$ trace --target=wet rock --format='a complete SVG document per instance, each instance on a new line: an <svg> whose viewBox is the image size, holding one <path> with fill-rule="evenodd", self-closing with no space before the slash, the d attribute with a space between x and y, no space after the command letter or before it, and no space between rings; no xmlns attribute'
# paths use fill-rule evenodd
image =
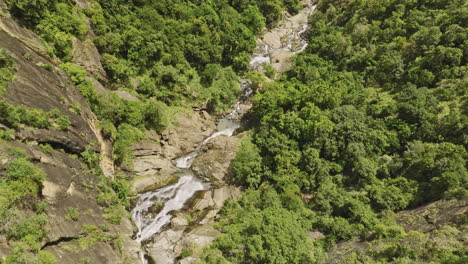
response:
<svg viewBox="0 0 468 264"><path fill-rule="evenodd" d="M241 191L239 187L233 186L224 186L220 188L218 188L213 190L213 201L215 205L215 208L221 208L226 200L229 199L234 199L234 200L238 199L241 195Z"/></svg>
<svg viewBox="0 0 468 264"><path fill-rule="evenodd" d="M142 141L137 143L132 146L132 150L135 156L138 157L142 157L146 156L157 155L161 153L162 149L161 145L152 141L148 140L144 140Z"/></svg>
<svg viewBox="0 0 468 264"><path fill-rule="evenodd" d="M292 53L288 51L279 50L275 50L270 53L270 55L272 63L273 68L278 72L283 72L289 68L290 68L292 63L291 60L293 53Z"/></svg>
<svg viewBox="0 0 468 264"><path fill-rule="evenodd" d="M269 32L265 34L262 41L270 47L275 49L280 48L281 48L282 44L280 39L282 35L281 35L276 32Z"/></svg>
<svg viewBox="0 0 468 264"><path fill-rule="evenodd" d="M52 201L56 201L57 195L61 192L63 191L61 187L61 186L49 181L44 181L43 184L42 195L48 200Z"/></svg>
<svg viewBox="0 0 468 264"><path fill-rule="evenodd" d="M151 217L155 217L163 208L164 206L165 205L159 202L155 202L148 210L147 214L151 216Z"/></svg>
<svg viewBox="0 0 468 264"><path fill-rule="evenodd" d="M133 170L137 176L160 175L170 175L178 171L171 161L161 156L157 155L152 155L148 156L142 156L135 159L133 163Z"/></svg>
<svg viewBox="0 0 468 264"><path fill-rule="evenodd" d="M178 177L175 176L170 174L166 174L168 175L157 175L144 177L140 177L133 180L133 191L136 193L142 193L155 190L157 189L174 183L177 182Z"/></svg>
<svg viewBox="0 0 468 264"><path fill-rule="evenodd" d="M200 211L214 206L215 204L212 198L212 192L210 189L209 191L205 191L200 195L196 198L194 200L190 207L196 210Z"/></svg>
<svg viewBox="0 0 468 264"><path fill-rule="evenodd" d="M151 245L147 245L147 252L150 257L156 262L154 263L163 264L172 264L180 253L181 252L174 252L175 247L178 243L182 237L184 233L183 229L175 230L170 229L163 232L159 235L154 237Z"/></svg>

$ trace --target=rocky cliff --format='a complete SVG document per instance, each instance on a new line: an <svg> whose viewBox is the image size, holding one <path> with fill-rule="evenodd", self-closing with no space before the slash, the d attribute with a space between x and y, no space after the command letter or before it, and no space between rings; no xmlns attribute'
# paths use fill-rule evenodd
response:
<svg viewBox="0 0 468 264"><path fill-rule="evenodd" d="M12 59L14 76L8 83L5 91L1 96L1 100L12 106L25 107L39 113L56 111L71 122L66 129L57 129L53 127L36 127L25 124L13 126L5 122L0 122L0 131L15 131L9 140L0 140L0 180L4 177L5 166L15 158L15 151L21 151L39 169L45 173L42 190L36 202L41 200L46 202L46 238L41 241L41 250L51 252L56 258L58 263L136 263L139 244L133 240L134 227L129 214L122 213L119 225L109 219L109 208L103 200L103 176L111 180L115 176L112 146L112 142L102 136L97 119L79 90L60 67L60 61L51 55L39 36L16 20L9 12L5 1L0 0L0 48ZM172 121L175 125L161 134L148 130L145 140L132 146L132 151L135 157L130 165L123 165L117 170L134 177L133 186L135 193L159 187L171 182L172 176L177 170L171 161L175 158L196 148L196 145L214 131L215 121L206 111L184 111L176 113ZM72 63L79 65L87 71L87 77L101 97L107 97L111 89L105 86L108 80L102 65L99 52L91 41L94 37L89 21L85 21L90 29L82 39L73 38ZM0 260L12 254L14 250L14 241L0 231ZM83 162L82 154L86 151L99 153L99 174ZM126 101L139 100L126 91L118 90L114 93ZM15 205L22 215L30 215L33 205ZM90 2L81 0L76 2L79 8L90 8Z"/></svg>
<svg viewBox="0 0 468 264"><path fill-rule="evenodd" d="M52 128L36 128L25 125L15 128L3 123L0 129L4 130L14 128L14 134L11 140L0 142L0 179L4 166L14 157L8 150L13 148L23 150L27 159L45 173L41 197L47 204L46 212L47 218L46 239L41 242L41 249L54 253L58 263L106 263L132 263L133 226L129 218L125 216L119 225L112 224L104 219L105 209L97 203L100 178L88 170L86 165L76 157L87 149L102 153L105 145L99 132L96 128L96 119L85 100L63 71L56 65L56 61L48 55L46 48L36 34L19 24L9 15L4 1L0 1L0 48L6 50L6 54L11 57L14 63L14 78L8 85L1 99L10 104L48 112L54 110L70 119L70 125L65 131ZM75 40L75 61L86 63L91 73L97 71L104 78L104 72L98 58L89 57L82 59L84 52L89 49L95 51L94 46L84 47L80 40ZM0 259L9 255L12 251L12 243L0 232ZM18 209L26 214L31 208L27 205L19 205ZM52 146L47 149L42 146Z"/></svg>

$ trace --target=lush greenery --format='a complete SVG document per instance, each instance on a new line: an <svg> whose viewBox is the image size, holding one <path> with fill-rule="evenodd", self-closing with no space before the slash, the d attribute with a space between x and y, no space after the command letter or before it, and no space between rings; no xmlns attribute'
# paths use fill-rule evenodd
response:
<svg viewBox="0 0 468 264"><path fill-rule="evenodd" d="M47 223L47 218L44 210L47 204L41 201L39 197L42 187L42 182L45 177L44 172L35 167L31 162L24 157L21 151L12 149L2 154L2 156L6 154L11 157L4 167L0 168L5 176L0 178L0 231L8 239L12 246L12 253L4 260L0 260L0 262L5 264L30 263L51 264L56 263L56 259L51 253L40 250L41 244L46 237L47 233L45 226ZM32 212L27 214L19 209L28 209ZM8 148L2 145L3 150Z"/></svg>
<svg viewBox="0 0 468 264"><path fill-rule="evenodd" d="M393 227L385 228L385 213L410 208L444 198L460 198L467 195L468 127L468 52L467 37L468 7L465 1L404 1L398 0L376 1L335 1L321 0L318 11L310 18L309 46L304 52L294 58L293 65L277 82L264 84L264 90L254 97L253 118L254 134L243 143L233 165L237 181L251 188L241 201L228 204L219 226L225 233L212 246L223 254L215 259L205 258L208 263L222 263L220 259L237 263L307 263L320 262L320 254L312 258L311 243L305 235L305 230L318 230L326 234L325 242L314 246L315 250L325 249L334 241L346 240L358 235L379 234L386 236L401 236L401 228ZM371 255L371 259L385 261L401 257L416 260L427 257L422 254L399 253L402 245L398 239L388 251ZM440 262L449 259L463 259L464 252L452 249L429 256L432 261Z"/></svg>
<svg viewBox="0 0 468 264"><path fill-rule="evenodd" d="M237 182L249 188L239 201L226 203L218 227L224 232L202 258L206 263L321 263L334 242L345 241L357 236L374 239L376 244L385 243L381 249L367 252L365 256L350 254L346 262L430 261L445 263L466 263L466 251L458 246L442 249L434 244L429 253L417 242L426 239L423 234L405 231L387 218L389 214L440 199L465 197L467 193L468 128L468 6L464 0L383 0L342 1L320 0L318 11L310 18L309 47L293 59L293 66L276 81L262 84L263 90L255 95L251 119L254 128L251 136L245 138L232 165ZM275 0L271 1L237 0L186 1L178 0L101 0L91 1L91 8L82 10L72 0L7 0L10 12L38 33L48 45L50 54L62 60L60 65L83 95L99 119L104 136L113 141L117 165L127 163L131 160L130 145L143 138L146 128L161 132L170 124L167 112L171 107L195 105L219 114L233 102L238 92L238 75L246 70L255 35L280 20L284 9L294 12L299 8L298 0ZM88 31L85 16L89 18L96 37L92 40L102 54L102 63L110 78L109 87L130 93L136 100L124 100L116 93L98 94L84 69L72 63L72 41L74 37L86 41ZM104 177L98 165L99 154L86 150L81 157L88 165L91 172L100 177L98 202L105 207L105 217L112 223L119 223L125 208L129 206L130 188L127 176L118 174L114 180ZM0 187L9 191L0 192L3 214L24 198L14 190L35 198L40 187L40 176L23 157L6 164L13 170L0 183ZM0 121L14 128L26 125L41 128L54 124L59 129L66 129L68 122L55 113L47 113L0 102ZM14 231L7 233L10 238L20 241L9 263L18 262L19 252L38 253L37 242L43 238L40 227L31 232L32 238L25 235L31 228L44 226L39 213L25 225L20 218ZM12 77L12 63L4 52L0 52L0 93ZM88 226L84 228L92 241L107 241L98 228ZM321 231L326 237L313 243L307 234L311 230ZM455 236L457 225L441 228L445 236ZM266 76L276 76L273 68L266 66ZM80 215L71 208L69 214L71 221ZM262 82L258 75L250 74L256 83ZM11 133L2 132L1 138L11 137ZM28 172L27 177L16 164Z"/></svg>
<svg viewBox="0 0 468 264"><path fill-rule="evenodd" d="M8 82L13 79L14 73L14 62L12 58L8 55L6 50L2 49L0 49L0 96L4 93L7 87Z"/></svg>
<svg viewBox="0 0 468 264"><path fill-rule="evenodd" d="M52 128L63 131L68 130L71 124L68 116L61 114L60 110L56 109L47 112L40 109L14 105L6 102L4 100L0 100L0 122L10 127L14 128L18 128L26 126L30 126L36 128Z"/></svg>
<svg viewBox="0 0 468 264"><path fill-rule="evenodd" d="M262 30L266 24L271 25L281 19L283 10L287 8L292 13L300 8L298 0L257 1L253 0L181 1L142 1L102 0L90 1L92 7L88 9L79 9L72 0L55 0L51 1L37 0L16 1L8 0L8 6L12 14L36 31L50 46L50 54L58 57L66 63L72 60L73 37L86 41L89 29L85 21L86 15L90 19L94 32L97 36L93 41L102 54L102 62L114 86L123 89L135 90L144 98L154 98L168 105L200 104L215 112L223 110L234 101L238 88L236 72L247 69L250 53L255 46L254 36ZM98 103L92 84L80 79L78 87L93 107ZM64 68L73 78L81 72L66 64Z"/></svg>

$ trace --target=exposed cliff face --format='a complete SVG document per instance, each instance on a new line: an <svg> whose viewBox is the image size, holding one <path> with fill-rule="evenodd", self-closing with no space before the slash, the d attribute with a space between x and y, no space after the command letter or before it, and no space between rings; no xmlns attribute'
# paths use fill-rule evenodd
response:
<svg viewBox="0 0 468 264"><path fill-rule="evenodd" d="M97 204L98 177L88 172L85 165L71 154L79 154L87 149L103 152L106 145L96 128L95 117L87 103L65 74L48 55L38 36L31 31L21 26L8 15L4 1L0 1L2 16L0 16L0 46L13 58L15 65L15 77L9 84L2 98L8 103L18 106L25 106L46 111L57 109L71 121L71 126L64 132L52 128L40 129L29 127L21 127L16 130L14 139L0 144L0 152L12 146L25 150L27 158L46 174L43 184L42 196L48 205L46 210L48 223L47 228L47 239L41 244L44 250L52 252L60 263L82 263L82 258L89 259L90 263L119 263L126 259L132 264L131 250L135 248L132 240L133 228L131 221L125 215L121 225L113 225L104 219L102 207ZM75 44L75 60L82 63L91 72L102 78L106 78L99 61L99 55L93 45L87 42L83 43L77 40ZM11 244L0 234L0 259L7 256L11 251ZM96 240L90 232L84 229L85 225L96 227L105 239ZM48 143L55 149L45 153L37 143ZM70 219L70 207L78 213L76 219ZM5 164L9 161L9 156L1 156ZM71 110L79 107L80 114ZM111 170L113 165L107 164L107 170ZM91 56L84 56L87 52Z"/></svg>

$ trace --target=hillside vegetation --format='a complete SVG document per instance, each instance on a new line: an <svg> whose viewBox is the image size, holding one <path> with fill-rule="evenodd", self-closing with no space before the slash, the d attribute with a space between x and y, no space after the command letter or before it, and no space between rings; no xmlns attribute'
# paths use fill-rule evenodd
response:
<svg viewBox="0 0 468 264"><path fill-rule="evenodd" d="M468 263L466 202L468 191L468 3L464 0L319 0L317 12L309 18L310 29L305 33L309 44L306 50L294 56L292 66L276 80L265 81L261 73L249 73L258 89L253 97L253 106L247 121L251 129L231 165L235 183L246 188L239 201L228 200L220 212L216 226L222 233L202 254L197 262L206 264L251 263L265 264L314 263L432 263L457 264ZM174 124L174 113L181 109L203 109L215 115L224 113L239 97L239 77L248 71L250 56L262 31L279 23L285 10L293 14L302 8L299 0L20 0L5 0L8 11L16 22L34 31L43 42L48 54L38 53L30 46L25 53L16 53L0 48L0 97L16 81L18 56L39 76L48 74L71 81L72 85L57 81L52 88L61 92L47 99L61 98L61 108L48 111L0 100L0 246L7 245L7 253L0 263L59 263L51 248L62 242L70 258L79 258L74 253L104 245L123 262L127 261L120 229L132 205L131 174L120 169L130 167L133 156L131 145L145 138L149 129L161 133ZM463 204L464 211L428 231L403 224L401 215L414 216L403 211L443 203L448 207ZM105 74L97 76L78 64L74 52L77 40L97 47ZM53 216L71 223L90 217L96 225L82 224L73 236L49 238L49 207L62 210ZM99 148L91 143L94 118L87 105L97 117L97 127L108 144L116 171L113 179L106 177L101 169ZM60 203L48 203L43 194L46 180L64 183L63 201L69 202L65 217ZM48 138L41 144L27 137L40 129L46 135L57 132L57 142ZM424 211L424 221L429 223L444 213ZM87 194L70 202L75 181L77 190ZM78 90L86 101L80 106L81 95L70 93L67 87ZM33 45L4 33L20 45ZM77 206L90 206L91 213L81 212ZM65 97L74 99L76 104L65 105ZM79 262L90 263L89 255L83 255ZM273 77L276 73L266 65L267 75ZM40 87L34 94L49 95ZM72 147L73 137L81 141ZM190 257L191 248L182 254ZM67 242L79 244L71 248Z"/></svg>
<svg viewBox="0 0 468 264"><path fill-rule="evenodd" d="M468 100L468 6L465 0L439 1L435 0L337 1L321 0L316 13L310 17L309 47L295 58L292 68L282 75L281 80L264 84L264 89L254 97L252 120L254 127L252 136L244 142L233 164L237 180L249 188L240 201L226 205L220 227L225 233L217 240L206 258L206 263L320 263L326 258L323 252L332 248L334 243L354 238L395 239L383 249L345 260L344 263L379 263L393 261L399 263L464 263L467 259L466 251L459 244L446 248L436 248L429 252L412 246L408 240L416 234L407 232L390 219L394 212L411 208L441 199L460 199L467 195ZM306 234L312 230L323 232L325 238L312 243ZM461 231L466 224L466 218L452 227Z"/></svg>

